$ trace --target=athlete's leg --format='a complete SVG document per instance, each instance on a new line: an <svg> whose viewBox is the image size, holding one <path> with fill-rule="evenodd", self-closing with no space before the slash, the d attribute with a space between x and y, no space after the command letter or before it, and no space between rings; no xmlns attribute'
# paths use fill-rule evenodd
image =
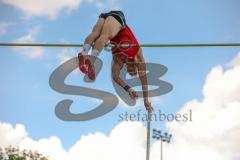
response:
<svg viewBox="0 0 240 160"><path fill-rule="evenodd" d="M110 16L105 20L105 22L102 29L101 33L99 37L95 42L94 47L93 45L93 50L95 50L99 51L99 53L101 52L107 42L118 34L118 33L122 28L122 26L114 17Z"/></svg>
<svg viewBox="0 0 240 160"><path fill-rule="evenodd" d="M99 18L97 22L93 28L92 31L87 37L84 42L84 44L82 50L78 55L79 68L83 73L87 73L87 67L84 63L84 55L86 56L88 53L95 40L100 36L104 23L105 19L103 18Z"/></svg>
<svg viewBox="0 0 240 160"><path fill-rule="evenodd" d="M92 46L94 41L99 37L102 31L102 29L104 25L105 19L103 18L99 18L97 22L93 28L92 31L87 37L84 42L84 44L88 44Z"/></svg>
<svg viewBox="0 0 240 160"><path fill-rule="evenodd" d="M107 42L118 34L118 33L122 28L122 26L114 17L110 16L105 20L105 22L103 26L102 31L99 37L95 42L93 46L92 52L91 56L92 55L91 59L87 59L86 62L86 63L88 66L88 76L91 80L95 80L94 62L96 58L102 50Z"/></svg>

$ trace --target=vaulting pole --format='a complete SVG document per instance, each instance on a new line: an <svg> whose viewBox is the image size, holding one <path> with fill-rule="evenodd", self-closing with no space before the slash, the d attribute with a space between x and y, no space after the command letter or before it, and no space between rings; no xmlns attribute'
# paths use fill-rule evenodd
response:
<svg viewBox="0 0 240 160"><path fill-rule="evenodd" d="M148 114L147 129L147 140L146 155L146 160L150 160L150 137L151 131L150 133L151 129L151 114L148 110Z"/></svg>

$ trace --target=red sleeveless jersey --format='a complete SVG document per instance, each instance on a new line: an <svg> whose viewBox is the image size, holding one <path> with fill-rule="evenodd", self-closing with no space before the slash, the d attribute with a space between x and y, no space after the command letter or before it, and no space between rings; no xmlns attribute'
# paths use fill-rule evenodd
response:
<svg viewBox="0 0 240 160"><path fill-rule="evenodd" d="M125 56L130 60L134 60L134 59L138 52L140 48L139 44L133 33L129 27L130 26L127 26L122 30L112 39L110 41L111 44L114 44L114 47L112 49L112 53L113 55L120 54Z"/></svg>

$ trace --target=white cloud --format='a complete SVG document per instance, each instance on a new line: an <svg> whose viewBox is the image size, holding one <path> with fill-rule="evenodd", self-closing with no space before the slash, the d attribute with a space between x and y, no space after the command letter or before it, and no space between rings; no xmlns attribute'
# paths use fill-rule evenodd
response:
<svg viewBox="0 0 240 160"><path fill-rule="evenodd" d="M173 135L172 143L168 144L164 143L164 159L173 160L200 160L204 159L219 160L240 160L240 123L239 119L240 115L240 65L234 65L226 70L219 66L214 67L207 76L206 81L203 87L203 93L204 97L202 101L194 99L186 103L179 112L184 112L191 109L193 114L193 121L186 123L175 122L167 123L167 128ZM123 160L121 159L130 160L134 159L141 160L145 160L146 128L139 122L123 122L114 127L109 136L98 132L82 136L67 152L62 146L60 139L56 137L51 137L47 139L34 140L29 137L23 125L18 125L14 128L9 124L0 123L0 146L5 146L9 144L18 145L23 148L34 149L46 155L48 155L54 160L73 160L77 159L92 160ZM160 149L160 142L154 142L151 148L151 160L158 160L160 155L159 153Z"/></svg>
<svg viewBox="0 0 240 160"><path fill-rule="evenodd" d="M91 4L95 6L101 11L115 10L120 9L119 0L38 0L40 1L34 0L0 0L0 4L1 2L14 7L19 10L23 12L25 20L34 16L46 16L50 18L51 19L55 19L60 13L64 12L69 13L74 10L78 9L80 5L84 2Z"/></svg>
<svg viewBox="0 0 240 160"><path fill-rule="evenodd" d="M10 22L6 22L2 21L0 23L0 36L6 34L7 30L8 32L9 27L13 25L15 23Z"/></svg>
<svg viewBox="0 0 240 160"><path fill-rule="evenodd" d="M174 142L166 147L166 157L170 160L176 159L183 160L193 159L197 160L201 160L206 158L214 160L239 160L240 156L240 123L239 119L240 115L240 68L239 63L234 63L231 68L224 71L223 66L217 66L212 69L208 75L203 89L203 93L204 97L202 101L194 100L188 102L181 110L181 112L191 109L193 113L193 122L181 124L176 122L168 123L168 129L174 134ZM232 61L235 62L239 62L239 55Z"/></svg>
<svg viewBox="0 0 240 160"><path fill-rule="evenodd" d="M74 160L78 159L93 160L113 160L111 159L120 160L124 159L127 160L131 160L136 157L139 160L144 160L145 135L146 131L142 124L139 122L134 122L130 123L126 122L122 122L114 128L108 137L101 133L96 132L96 133L83 136L67 151L63 149L62 144L59 138L55 136L38 140L34 140L27 136L27 132L23 125L18 125L14 129L11 124L0 123L0 147L5 147L11 144L14 146L18 146L22 149L27 149L40 152L46 156L49 156L51 160Z"/></svg>
<svg viewBox="0 0 240 160"><path fill-rule="evenodd" d="M12 6L22 11L27 17L36 16L47 16L51 18L52 19L56 17L60 12L65 10L70 11L77 9L81 2L81 0L1 0L1 2Z"/></svg>
<svg viewBox="0 0 240 160"><path fill-rule="evenodd" d="M17 124L15 128L11 127L13 126L7 123L1 123L0 121L0 146L2 147L6 147L10 145L15 146L19 144L25 137L27 137L28 134L27 133L24 126L19 124Z"/></svg>
<svg viewBox="0 0 240 160"><path fill-rule="evenodd" d="M41 153L46 156L48 156L53 160L67 160L67 152L63 149L61 140L57 137L53 136L52 137L46 138L41 139L36 141L37 140L34 140L29 137L25 137L18 145L21 149L26 149L34 151L37 151Z"/></svg>
<svg viewBox="0 0 240 160"><path fill-rule="evenodd" d="M236 58L231 61L230 64L231 67L235 66L240 65L240 52L239 52Z"/></svg>
<svg viewBox="0 0 240 160"><path fill-rule="evenodd" d="M42 57L44 53L44 49L41 47L14 47L14 48L16 52L21 54L31 59L37 59ZM37 35L39 31L39 27L35 27L31 29L30 29L28 34L25 35L15 40L14 43L34 43L36 38L35 38Z"/></svg>

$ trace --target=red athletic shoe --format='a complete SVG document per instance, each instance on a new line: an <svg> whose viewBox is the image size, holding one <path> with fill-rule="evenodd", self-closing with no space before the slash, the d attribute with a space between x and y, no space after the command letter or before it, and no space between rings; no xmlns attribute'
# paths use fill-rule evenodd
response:
<svg viewBox="0 0 240 160"><path fill-rule="evenodd" d="M90 59L93 57L90 57L85 60L85 64L86 64L88 69L87 74L90 80L95 80L95 72L94 65L91 61Z"/></svg>
<svg viewBox="0 0 240 160"><path fill-rule="evenodd" d="M85 62L84 57L81 52L78 54L78 63L80 71L86 74L88 69L86 63L85 65L84 60Z"/></svg>

